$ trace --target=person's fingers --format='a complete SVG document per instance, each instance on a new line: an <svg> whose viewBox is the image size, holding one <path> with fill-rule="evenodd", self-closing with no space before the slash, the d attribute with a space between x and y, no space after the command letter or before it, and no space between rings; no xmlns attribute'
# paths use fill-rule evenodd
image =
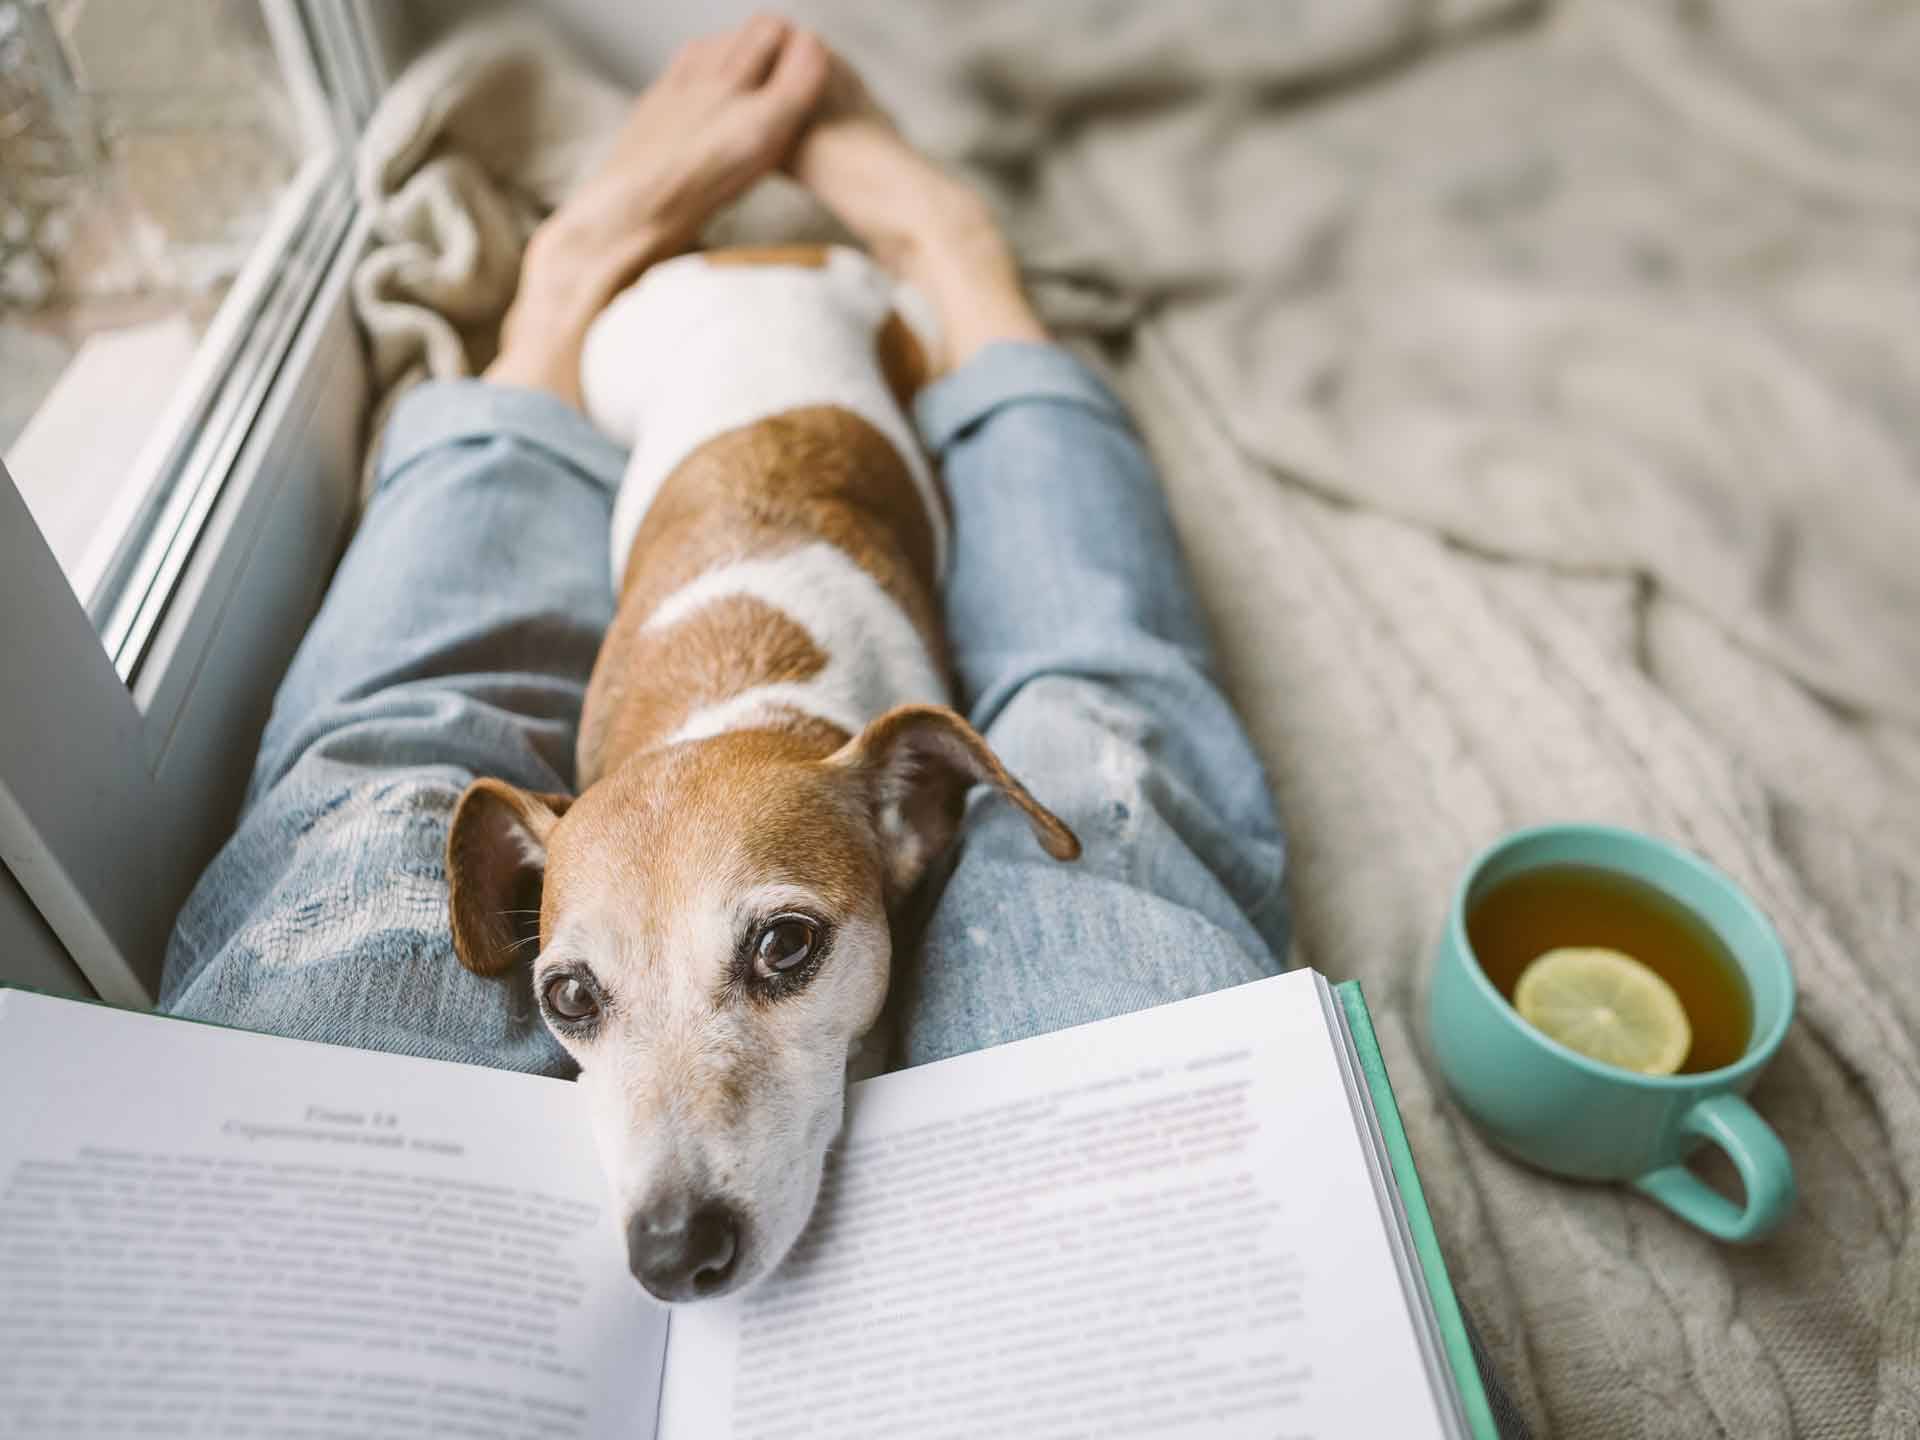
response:
<svg viewBox="0 0 1920 1440"><path fill-rule="evenodd" d="M719 63L721 77L741 89L753 89L767 78L791 29L786 20L761 11L725 37L725 51Z"/></svg>
<svg viewBox="0 0 1920 1440"><path fill-rule="evenodd" d="M669 61L665 74L687 78L709 73L716 69L725 46L730 38L730 32L717 35L704 35L683 43Z"/></svg>
<svg viewBox="0 0 1920 1440"><path fill-rule="evenodd" d="M764 84L753 98L761 121L778 134L782 142L791 137L822 97L831 71L831 56L825 45L812 32L797 28L791 29Z"/></svg>

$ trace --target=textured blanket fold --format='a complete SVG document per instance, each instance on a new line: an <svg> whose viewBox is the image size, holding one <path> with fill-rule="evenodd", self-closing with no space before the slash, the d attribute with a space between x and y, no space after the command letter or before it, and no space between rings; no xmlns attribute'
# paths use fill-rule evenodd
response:
<svg viewBox="0 0 1920 1440"><path fill-rule="evenodd" d="M1051 320L1107 351L1158 453L1236 696L1267 759L1292 843L1297 959L1366 985L1451 1265L1502 1374L1541 1434L1577 1436L1920 1436L1920 1260L1912 1198L1920 1184L1920 176L1920 10L1880 4L1338 0L863 6L800 6L860 64L911 135L970 170L1006 214ZM1514 824L1570 816L1634 824L1700 850L1749 887L1781 929L1803 985L1801 1019L1754 1099L1794 1153L1801 1214L1762 1247L1721 1247L1626 1190L1561 1184L1496 1156L1445 1099L1421 1037L1425 979L1449 888L1473 850ZM354 287L383 388L484 365L527 230L596 155L627 99L537 28L520 21L457 34L399 80L366 138L359 178L377 236ZM729 234L785 234L820 222L779 195L755 197Z"/></svg>

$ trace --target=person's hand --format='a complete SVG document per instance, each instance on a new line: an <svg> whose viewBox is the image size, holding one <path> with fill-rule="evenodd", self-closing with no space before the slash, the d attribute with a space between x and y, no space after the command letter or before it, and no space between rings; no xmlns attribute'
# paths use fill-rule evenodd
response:
<svg viewBox="0 0 1920 1440"><path fill-rule="evenodd" d="M920 289L936 307L943 329L939 351L931 358L936 375L963 363L982 347L998 340L1046 340L1048 334L1024 295L1014 257L987 203L975 190L951 176L907 142L868 91L858 73L840 56L832 55L822 96L787 165L795 177L829 207L882 264Z"/></svg>
<svg viewBox="0 0 1920 1440"><path fill-rule="evenodd" d="M489 380L547 390L579 405L579 354L588 326L601 309L648 265L686 249L712 214L782 162L829 81L830 54L817 38L777 17L759 14L735 29L693 41L678 52L664 73L639 97L603 165L534 233L523 261L519 291L503 325L500 351L485 375Z"/></svg>

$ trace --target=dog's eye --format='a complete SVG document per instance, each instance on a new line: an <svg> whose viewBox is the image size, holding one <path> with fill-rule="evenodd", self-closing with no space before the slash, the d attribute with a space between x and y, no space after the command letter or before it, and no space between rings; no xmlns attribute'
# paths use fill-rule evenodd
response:
<svg viewBox="0 0 1920 1440"><path fill-rule="evenodd" d="M569 974L562 974L548 981L544 990L544 1000L550 1012L559 1019L570 1022L584 1021L596 1014L599 1008L598 1001L590 988L579 977Z"/></svg>
<svg viewBox="0 0 1920 1440"><path fill-rule="evenodd" d="M816 929L812 923L802 918L789 916L777 919L766 926L760 933L755 946L755 970L763 978L771 979L776 975L790 971L805 962L812 953L816 942Z"/></svg>

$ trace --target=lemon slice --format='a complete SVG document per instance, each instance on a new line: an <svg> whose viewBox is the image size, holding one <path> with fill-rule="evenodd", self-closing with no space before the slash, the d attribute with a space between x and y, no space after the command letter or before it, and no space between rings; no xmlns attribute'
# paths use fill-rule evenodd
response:
<svg viewBox="0 0 1920 1440"><path fill-rule="evenodd" d="M1548 1036L1590 1058L1645 1075L1675 1074L1691 1047L1691 1029L1685 1010L1671 986L1651 968L1619 951L1603 948L1559 948L1544 953L1529 964L1516 984L1515 1005L1522 1017Z"/></svg>

